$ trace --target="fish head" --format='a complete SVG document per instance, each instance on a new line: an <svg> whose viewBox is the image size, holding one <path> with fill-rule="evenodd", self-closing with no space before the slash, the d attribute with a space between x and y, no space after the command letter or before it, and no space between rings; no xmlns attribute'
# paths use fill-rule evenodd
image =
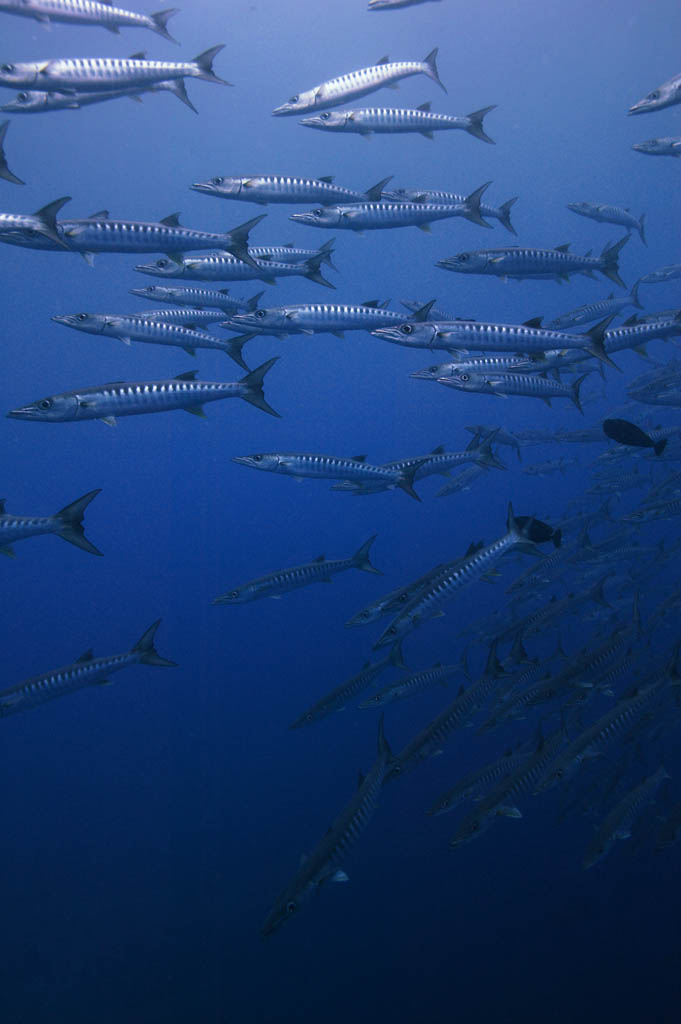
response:
<svg viewBox="0 0 681 1024"><path fill-rule="evenodd" d="M172 301L174 294L173 290L162 286L152 286L154 285L136 289L130 289L128 293L141 297L151 299L155 301Z"/></svg>
<svg viewBox="0 0 681 1024"><path fill-rule="evenodd" d="M369 709L381 707L386 703L384 694L379 693L374 693L363 701L358 706L359 709Z"/></svg>
<svg viewBox="0 0 681 1024"><path fill-rule="evenodd" d="M633 144L631 148L636 151L644 153L654 154L665 151L666 147L662 139L653 138L639 143Z"/></svg>
<svg viewBox="0 0 681 1024"><path fill-rule="evenodd" d="M75 329L91 333L102 333L106 328L108 321L107 316L102 314L91 314L83 312L77 314L61 315L52 316L52 320Z"/></svg>
<svg viewBox="0 0 681 1024"><path fill-rule="evenodd" d="M179 264L169 258L163 257L151 263L134 266L134 270L147 275L174 278L183 278L187 269L187 264L183 263Z"/></svg>
<svg viewBox="0 0 681 1024"><path fill-rule="evenodd" d="M436 266L445 269L461 273L480 273L485 271L489 262L489 254L483 250L476 251L465 251L454 256L437 261Z"/></svg>
<svg viewBox="0 0 681 1024"><path fill-rule="evenodd" d="M454 389L462 391L477 391L484 386L484 379L482 375L466 372L461 372L438 378L437 382Z"/></svg>
<svg viewBox="0 0 681 1024"><path fill-rule="evenodd" d="M33 63L2 63L0 66L0 85L12 87L29 86L37 82L38 77L44 66Z"/></svg>
<svg viewBox="0 0 681 1024"><path fill-rule="evenodd" d="M594 210L594 205L586 202L580 202L576 203L571 203L565 204L570 211L580 214L587 215Z"/></svg>
<svg viewBox="0 0 681 1024"><path fill-rule="evenodd" d="M261 935L265 938L272 934L287 920L295 914L300 907L300 901L298 895L292 885L290 888L286 890L275 904L266 919L261 929Z"/></svg>
<svg viewBox="0 0 681 1024"><path fill-rule="evenodd" d="M51 94L43 91L21 91L16 94L13 100L1 106L0 110L11 113L32 112L42 111L49 108L50 102Z"/></svg>
<svg viewBox="0 0 681 1024"><path fill-rule="evenodd" d="M259 308L248 312L233 315L230 319L230 326L237 330L248 329L264 330L271 329L286 330L286 312L276 308Z"/></svg>
<svg viewBox="0 0 681 1024"><path fill-rule="evenodd" d="M77 418L79 408L86 408L89 404L85 399L81 399L76 393L70 392L46 397L22 407L12 410L6 415L10 418L49 422L56 422L72 420Z"/></svg>
<svg viewBox="0 0 681 1024"><path fill-rule="evenodd" d="M409 374L410 378L418 379L436 381L451 374L452 370L452 364L439 364L415 371Z"/></svg>
<svg viewBox="0 0 681 1024"><path fill-rule="evenodd" d="M681 95L681 80L676 79L665 83L652 91L648 95L631 106L628 111L629 115L636 115L659 110L679 102Z"/></svg>
<svg viewBox="0 0 681 1024"><path fill-rule="evenodd" d="M492 814L483 812L481 809L475 809L460 825L457 831L452 837L449 842L449 848L455 848L464 845L476 839L491 826L493 818Z"/></svg>
<svg viewBox="0 0 681 1024"><path fill-rule="evenodd" d="M427 321L420 322L406 321L398 326L378 328L371 332L372 336L403 346L421 348L437 347L440 336L437 324Z"/></svg>
<svg viewBox="0 0 681 1024"><path fill-rule="evenodd" d="M289 219L294 221L312 226L323 227L330 227L340 225L343 214L337 207L330 207L320 207L310 211L290 215Z"/></svg>
<svg viewBox="0 0 681 1024"><path fill-rule="evenodd" d="M333 130L342 130L352 119L350 111L326 111L301 119L298 123L304 126L320 129Z"/></svg>
<svg viewBox="0 0 681 1024"><path fill-rule="evenodd" d="M373 646L374 650L393 645L405 635L409 630L411 626L411 620L406 613L400 613L400 616L396 618L386 628Z"/></svg>
<svg viewBox="0 0 681 1024"><path fill-rule="evenodd" d="M217 176L205 182L199 182L192 184L191 189L198 192L226 197L238 197L241 192L244 179L232 177L227 177Z"/></svg>
<svg viewBox="0 0 681 1024"><path fill-rule="evenodd" d="M380 618L383 613L382 607L371 607L363 609L350 618L345 624L345 628L353 628L359 626L368 624Z"/></svg>
<svg viewBox="0 0 681 1024"><path fill-rule="evenodd" d="M258 453L250 455L233 457L232 461L248 467L271 472L277 472L283 457L274 453Z"/></svg>
<svg viewBox="0 0 681 1024"><path fill-rule="evenodd" d="M237 587L232 590L221 595L213 600L213 604L237 604L244 603L251 599L254 595L252 588L247 584L240 587Z"/></svg>
<svg viewBox="0 0 681 1024"><path fill-rule="evenodd" d="M271 111L273 116L288 116L305 111L314 109L319 100L319 88L313 88L302 93L291 96L288 101Z"/></svg>

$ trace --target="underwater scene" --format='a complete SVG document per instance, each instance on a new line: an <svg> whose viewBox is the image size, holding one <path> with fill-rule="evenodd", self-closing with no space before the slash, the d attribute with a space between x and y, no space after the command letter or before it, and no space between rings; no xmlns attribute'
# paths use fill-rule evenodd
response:
<svg viewBox="0 0 681 1024"><path fill-rule="evenodd" d="M678 1023L681 1019L681 77L679 3L410 0L221 4L208 0L158 11L146 0L0 0L0 276L3 304L0 543L3 578L0 776L6 783L0 849L4 881L0 1024L417 1024Z"/></svg>

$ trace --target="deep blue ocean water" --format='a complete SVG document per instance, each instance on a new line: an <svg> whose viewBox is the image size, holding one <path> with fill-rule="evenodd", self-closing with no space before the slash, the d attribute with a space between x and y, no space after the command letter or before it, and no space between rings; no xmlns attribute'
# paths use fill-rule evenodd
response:
<svg viewBox="0 0 681 1024"><path fill-rule="evenodd" d="M656 856L645 842L616 850L588 873L580 867L592 824L578 816L557 821L555 800L537 799L521 821L501 821L489 835L453 854L447 847L452 818L426 819L423 808L460 774L500 752L499 737L462 729L437 759L388 789L347 866L349 885L328 885L279 933L263 942L258 931L272 903L348 798L375 755L376 716L349 709L300 732L287 729L304 708L361 667L379 630L345 630L342 624L362 605L485 538L503 534L507 507L554 522L582 489L597 447L548 445L500 454L510 468L451 498L435 498L441 478L419 482L420 505L397 490L355 500L326 484L252 472L230 461L234 455L273 450L367 453L372 463L468 444L467 423L496 423L514 429L594 426L625 400L625 384L648 367L632 352L617 358L623 372L587 381L584 419L567 403L462 395L407 377L433 359L351 332L343 341L331 336L255 339L246 349L249 366L280 354L264 388L281 421L238 401L211 404L205 421L180 413L122 419L114 430L99 423L46 424L0 419L3 489L10 512L49 514L91 488L103 488L86 515L86 533L106 556L97 560L50 536L17 544L17 560L4 560L3 685L72 661L91 645L97 654L125 651L160 616L158 648L178 669L132 668L106 688L81 692L3 722L2 904L0 1018L3 1024L346 1022L674 1022L681 1019L680 846ZM183 224L221 231L267 211L251 242L316 246L332 234L288 222L289 206L264 208L192 194L189 184L220 174L329 174L359 190L392 173L394 185L469 191L491 179L490 202L519 197L512 216L522 244L599 250L622 230L574 216L567 202L609 202L646 213L649 248L632 235L619 261L625 282L681 258L678 161L639 156L630 145L651 136L681 134L681 107L630 119L626 108L679 69L680 8L669 0L558 4L442 2L370 14L364 2L225 5L197 0L170 23L180 48L144 31L52 26L0 14L0 61L72 56L126 56L138 50L175 60L224 41L215 69L234 89L188 80L198 117L166 95L10 120L7 160L26 188L0 181L0 209L26 213L68 193L67 217L106 208L119 217L152 221L179 209ZM196 366L205 379L235 380L242 374L221 354L120 343L66 330L49 319L58 312L142 310L127 289L154 282L131 269L152 256L99 255L92 269L76 255L0 249L3 319L1 409L82 385L173 376ZM296 277L268 288L262 303L420 299L481 319L514 322L557 313L610 294L610 283L577 276L564 285L448 275L433 263L460 250L515 242L496 221L489 232L458 219L434 224L431 236L411 229L336 235L334 293ZM435 138L326 136L269 113L291 94L381 58L422 59L435 45L447 97L422 75L360 100L358 106L416 106L430 99L436 111L461 114L498 103L486 122L494 148L456 131ZM245 580L319 556L345 557L377 532L372 558L385 576L345 573L332 584L238 607L213 607L212 597ZM512 568L503 566L502 584L478 583L404 644L411 669L460 657L462 629L505 601ZM388 709L385 732L397 750L451 697L439 690ZM522 466L564 455L578 458L564 476L526 477ZM679 306L679 288L674 282L642 290L647 311ZM681 773L677 730L664 747L676 801ZM560 627L565 648L583 640L582 623L573 618ZM678 536L675 523L646 527L645 540ZM535 725L521 722L501 743L530 736ZM646 609L666 593L657 579L646 590ZM554 633L537 641L535 652L546 657L556 643ZM471 646L471 664L481 669L486 649ZM230 286L240 296L260 290L250 282ZM679 413L662 409L656 422L674 423Z"/></svg>

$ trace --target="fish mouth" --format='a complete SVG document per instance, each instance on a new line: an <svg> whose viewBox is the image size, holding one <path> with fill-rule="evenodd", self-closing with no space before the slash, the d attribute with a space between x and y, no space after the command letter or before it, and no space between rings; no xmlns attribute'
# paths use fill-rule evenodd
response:
<svg viewBox="0 0 681 1024"><path fill-rule="evenodd" d="M276 108L272 112L272 116L283 116L295 113L295 110L290 107L292 106L288 103L286 103Z"/></svg>
<svg viewBox="0 0 681 1024"><path fill-rule="evenodd" d="M198 183L194 183L190 186L191 190L204 193L213 193L217 191L217 187L209 183L204 183L200 182Z"/></svg>
<svg viewBox="0 0 681 1024"><path fill-rule="evenodd" d="M319 116L311 116L300 119L298 123L304 126L315 126L321 122Z"/></svg>
<svg viewBox="0 0 681 1024"><path fill-rule="evenodd" d="M38 410L34 403L26 406L11 410L6 414L7 418L26 419L31 419L38 418Z"/></svg>
<svg viewBox="0 0 681 1024"><path fill-rule="evenodd" d="M370 332L372 336L375 336L383 339L394 340L401 340L403 336L401 333L399 328L387 327L382 328L378 328Z"/></svg>
<svg viewBox="0 0 681 1024"><path fill-rule="evenodd" d="M129 294L131 294L142 297L146 297L149 293L147 288L141 288L137 289L129 289Z"/></svg>
<svg viewBox="0 0 681 1024"><path fill-rule="evenodd" d="M629 108L628 113L629 116L644 113L650 110L656 109L655 105L645 100L640 100Z"/></svg>
<svg viewBox="0 0 681 1024"><path fill-rule="evenodd" d="M74 315L54 315L51 317L52 321L65 325L71 326L77 323L77 317Z"/></svg>
<svg viewBox="0 0 681 1024"><path fill-rule="evenodd" d="M247 466L252 466L253 464L251 456L235 456L237 457L232 457L231 461L235 463Z"/></svg>
<svg viewBox="0 0 681 1024"><path fill-rule="evenodd" d="M290 221L291 220L305 223L307 218L308 218L309 214L305 213L294 213L289 216Z"/></svg>
<svg viewBox="0 0 681 1024"><path fill-rule="evenodd" d="M432 372L428 370L417 370L409 374L410 378L426 380L441 380L438 376Z"/></svg>

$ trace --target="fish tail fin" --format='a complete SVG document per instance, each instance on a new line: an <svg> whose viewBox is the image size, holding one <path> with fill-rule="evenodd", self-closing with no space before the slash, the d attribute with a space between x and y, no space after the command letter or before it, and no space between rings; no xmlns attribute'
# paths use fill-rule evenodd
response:
<svg viewBox="0 0 681 1024"><path fill-rule="evenodd" d="M413 486L416 471L422 464L427 461L427 456L414 464L403 472L400 478L395 484L411 497L417 501L421 502L421 499Z"/></svg>
<svg viewBox="0 0 681 1024"><path fill-rule="evenodd" d="M176 79L168 82L166 87L168 91L174 95L185 105L195 113L198 114L198 110L191 101L188 96L185 85L184 79Z"/></svg>
<svg viewBox="0 0 681 1024"><path fill-rule="evenodd" d="M246 343L256 337L256 333L247 333L242 335L236 336L223 341L220 349L225 352L233 361L243 369L250 372L248 366L243 359L242 350Z"/></svg>
<svg viewBox="0 0 681 1024"><path fill-rule="evenodd" d="M166 659L159 655L154 646L154 641L156 632L160 624L160 619L154 622L145 632L132 649L131 653L139 655L139 663L147 665L152 665L162 667L176 667L176 663Z"/></svg>
<svg viewBox="0 0 681 1024"><path fill-rule="evenodd" d="M616 243L605 247L601 253L601 257L604 261L604 266L600 268L602 274L618 286L626 290L626 286L619 275L619 264L618 266L619 253L630 237L629 233Z"/></svg>
<svg viewBox="0 0 681 1024"><path fill-rule="evenodd" d="M247 311L251 312L258 308L258 303L260 299L264 293L264 289L256 294L246 301L245 305Z"/></svg>
<svg viewBox="0 0 681 1024"><path fill-rule="evenodd" d="M571 386L571 399L579 411L583 416L583 409L580 401L579 390L584 380L588 375L586 372L574 381Z"/></svg>
<svg viewBox="0 0 681 1024"><path fill-rule="evenodd" d="M511 233L517 236L517 232L511 222L510 215L511 208L517 201L518 197L514 197L499 206L499 222Z"/></svg>
<svg viewBox="0 0 681 1024"><path fill-rule="evenodd" d="M401 669L408 671L408 667L404 661L402 649L402 640L398 639L393 645L390 651L388 658L390 664Z"/></svg>
<svg viewBox="0 0 681 1024"><path fill-rule="evenodd" d="M34 213L36 220L40 222L39 233L63 247L69 249L68 245L58 234L56 216L59 211L72 197L66 196L53 201Z"/></svg>
<svg viewBox="0 0 681 1024"><path fill-rule="evenodd" d="M280 418L280 414L275 411L267 402L264 396L263 387L263 379L279 357L274 357L246 375L239 383L245 387L246 391L240 395L244 400L273 416Z"/></svg>
<svg viewBox="0 0 681 1024"><path fill-rule="evenodd" d="M94 555L101 556L101 552L85 537L83 523L84 512L89 503L99 494L101 489L95 489L63 508L55 516L60 522L60 527L57 533L64 540Z"/></svg>
<svg viewBox="0 0 681 1024"><path fill-rule="evenodd" d="M637 280L633 286L631 290L631 296L632 302L637 309L643 309L643 307L639 300L639 289L640 281Z"/></svg>
<svg viewBox="0 0 681 1024"><path fill-rule="evenodd" d="M379 756L385 757L386 763L386 773L389 768L396 759L393 754L384 732L384 714L382 713L379 720L377 743L377 751Z"/></svg>
<svg viewBox="0 0 681 1024"><path fill-rule="evenodd" d="M611 574L609 571L603 575L594 585L589 592L589 598L607 608L611 608L612 607L605 597L603 588L605 583Z"/></svg>
<svg viewBox="0 0 681 1024"><path fill-rule="evenodd" d="M333 244L336 238L332 238L322 245L318 251L318 255L322 255L321 262L326 264L336 271L338 269L333 262L331 258L334 251L333 248Z"/></svg>
<svg viewBox="0 0 681 1024"><path fill-rule="evenodd" d="M305 270L302 276L309 280L324 286L335 290L335 286L330 282L325 279L321 273L320 268L321 263L325 260L325 255L318 254L311 258L302 265Z"/></svg>
<svg viewBox="0 0 681 1024"><path fill-rule="evenodd" d="M530 554L541 557L541 552L538 546L530 538L530 530L535 518L529 517L521 526L517 521L514 514L512 503L510 501L508 505L506 526L507 528L507 533L512 535L514 542L514 549Z"/></svg>
<svg viewBox="0 0 681 1024"><path fill-rule="evenodd" d="M645 218L645 214L642 212L639 222L638 230L643 243L647 248L647 241L645 235L645 228L644 224Z"/></svg>
<svg viewBox="0 0 681 1024"><path fill-rule="evenodd" d="M224 49L224 44L221 44L204 51L195 57L193 62L199 72L194 77L214 83L228 85L233 85L217 76L214 72L212 64L214 59L220 51Z"/></svg>
<svg viewBox="0 0 681 1024"><path fill-rule="evenodd" d="M369 557L369 551L377 535L375 534L366 541L355 553L352 557L354 567L373 574L384 575L381 571L375 568L372 564Z"/></svg>
<svg viewBox="0 0 681 1024"><path fill-rule="evenodd" d="M497 656L497 648L498 642L496 638L491 643L483 675L486 676L495 676L495 677L506 674Z"/></svg>
<svg viewBox="0 0 681 1024"><path fill-rule="evenodd" d="M480 205L483 194L492 182L487 182L465 198L464 205L467 211L462 215L469 221L483 227L491 228L491 225L485 221L481 214Z"/></svg>
<svg viewBox="0 0 681 1024"><path fill-rule="evenodd" d="M604 344L605 335L608 327L614 318L614 313L597 324L590 330L581 335L589 342L584 346L592 355L609 365L618 370L620 369L609 357L605 351Z"/></svg>
<svg viewBox="0 0 681 1024"><path fill-rule="evenodd" d="M12 183L20 185L26 184L9 170L4 150L4 141L9 125L9 119L0 125L0 178Z"/></svg>
<svg viewBox="0 0 681 1024"><path fill-rule="evenodd" d="M495 109L496 105L492 105L470 113L467 117L469 124L466 131L473 136L489 144L495 144L495 141L490 138L485 132L483 128L483 119L491 110Z"/></svg>
<svg viewBox="0 0 681 1024"><path fill-rule="evenodd" d="M663 451L667 444L667 439L662 439L654 444L654 451L656 456L661 455Z"/></svg>
<svg viewBox="0 0 681 1024"><path fill-rule="evenodd" d="M154 25L154 31L169 41L175 43L179 42L167 31L167 23L178 11L178 9L172 8L150 14L150 17Z"/></svg>
<svg viewBox="0 0 681 1024"><path fill-rule="evenodd" d="M440 79L436 63L438 48L436 47L425 57L423 62L426 66L425 74L435 82L447 93L447 89L446 88Z"/></svg>
<svg viewBox="0 0 681 1024"><path fill-rule="evenodd" d="M487 469L492 468L505 470L508 468L498 457L493 451L491 447L492 439L488 437L484 440L478 446L471 449L475 454L475 460L477 464L482 466Z"/></svg>
<svg viewBox="0 0 681 1024"><path fill-rule="evenodd" d="M250 255L248 251L248 243L250 231L263 219L268 215L263 214L239 225L225 234L225 249L236 258L247 264L257 270L262 269L259 265Z"/></svg>

